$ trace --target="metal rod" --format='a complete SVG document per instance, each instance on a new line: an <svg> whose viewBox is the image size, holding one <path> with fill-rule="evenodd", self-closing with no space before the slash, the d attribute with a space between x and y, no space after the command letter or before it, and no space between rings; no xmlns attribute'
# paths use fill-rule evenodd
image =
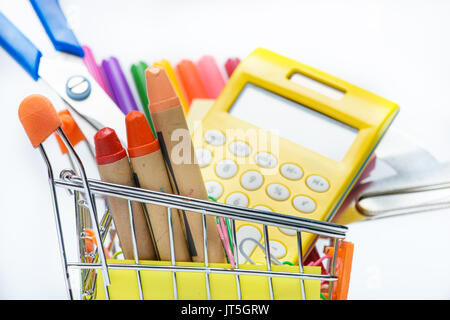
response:
<svg viewBox="0 0 450 320"><path fill-rule="evenodd" d="M207 296L207 300L211 300L210 284L209 273L207 268L209 267L208 255L207 238L207 232L206 217L206 213L202 213L203 243L204 257L204 261L206 270L205 275L206 290Z"/></svg>
<svg viewBox="0 0 450 320"><path fill-rule="evenodd" d="M234 219L230 219L231 223L232 237L232 241L234 250L233 253L236 264L236 269L240 270L239 269L238 249L237 243L236 230L235 223ZM242 300L242 296L240 284L240 279L239 274L235 274L236 279L236 283L238 300Z"/></svg>
<svg viewBox="0 0 450 320"><path fill-rule="evenodd" d="M271 271L271 260L270 247L270 243L268 233L268 229L267 225L264 225L263 228L264 237L265 249L267 268L268 271ZM269 276L268 279L270 298L272 300L274 300L274 296L272 278L273 277Z"/></svg>
<svg viewBox="0 0 450 320"><path fill-rule="evenodd" d="M335 238L334 240L333 238L334 244L334 250L333 257L331 263L330 272L330 276L332 276L334 277L336 269L336 264L339 247L339 239ZM330 282L329 285L329 293L328 291L329 300L332 300L333 286L333 282Z"/></svg>
<svg viewBox="0 0 450 320"><path fill-rule="evenodd" d="M171 256L171 262L172 266L176 266L176 261L174 244L173 229L173 225L171 208L167 207L168 218L169 234L169 240ZM176 273L174 270L172 273L173 288L174 296L174 300L178 300L178 293L177 286Z"/></svg>
<svg viewBox="0 0 450 320"><path fill-rule="evenodd" d="M59 247L60 253L61 263L63 268L64 278L66 288L67 298L71 300L73 299L73 295L70 282L67 259L64 243L59 209L54 181L53 171L50 163L44 148L40 143L39 148L41 155L45 162L47 167L48 177L48 181L50 186L54 215Z"/></svg>
<svg viewBox="0 0 450 320"><path fill-rule="evenodd" d="M78 204L79 198L79 192L75 190L74 195L75 214L76 228L77 240L78 238L77 247L79 255L79 261L83 263L85 262L85 242L83 237L84 233L84 221L79 203ZM80 270L80 297L82 297L85 287L86 289L85 276L86 270Z"/></svg>
<svg viewBox="0 0 450 320"><path fill-rule="evenodd" d="M237 269L223 268L209 267L207 269L209 273L226 274L231 274L278 277L310 280L333 281L338 281L337 277L328 275L308 274L302 274L289 272L257 270L253 269ZM119 264L109 263L108 266L110 269L129 270L138 270L145 271L150 270L176 272L190 272L203 273L206 271L206 267L183 266L173 266L133 264ZM76 269L84 268L85 269L101 269L101 264L68 263L68 267Z"/></svg>
<svg viewBox="0 0 450 320"><path fill-rule="evenodd" d="M298 255L299 267L300 273L304 274L303 262L302 243L301 232L297 232L297 237ZM304 300L306 300L306 294L304 280L302 279L300 279L301 292L303 301Z"/></svg>
<svg viewBox="0 0 450 320"><path fill-rule="evenodd" d="M98 224L96 208L93 200L89 185L87 176L83 165L81 160L78 155L75 151L69 140L62 129L58 126L57 131L60 137L64 143L70 154L75 161L79 170L79 174L81 175L81 179L83 183L84 191L87 202L91 215L91 221L93 225L95 234L99 242L98 246L100 259L102 266L102 274L104 282L106 287L110 285L110 280L106 258L103 246L101 240L100 232Z"/></svg>
<svg viewBox="0 0 450 320"><path fill-rule="evenodd" d="M348 229L347 227L329 223L309 220L302 218L259 210L240 207L234 207L224 204L206 201L159 192L112 184L96 180L89 179L89 183L93 192L100 194L112 196L159 205L169 206L173 208L201 213L205 212L209 215L232 218L239 220L265 224L269 224L273 226L283 227L330 237L344 238ZM77 176L64 175L64 180L56 180L56 186L77 190L81 189L80 180Z"/></svg>
<svg viewBox="0 0 450 320"><path fill-rule="evenodd" d="M133 210L132 203L129 199L128 203L129 217L130 225L130 229L132 237L132 242L134 259L136 264L139 264L139 258L137 245L135 227L134 211ZM136 270L138 284L140 300L143 300L143 292L141 278L140 270Z"/></svg>

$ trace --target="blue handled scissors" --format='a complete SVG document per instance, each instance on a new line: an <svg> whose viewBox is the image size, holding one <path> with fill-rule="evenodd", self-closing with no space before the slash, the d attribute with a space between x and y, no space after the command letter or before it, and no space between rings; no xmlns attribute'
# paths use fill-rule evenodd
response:
<svg viewBox="0 0 450 320"><path fill-rule="evenodd" d="M56 51L51 57L43 56L40 50L9 20L0 11L0 44L28 73L35 81L42 80L50 86L68 105L73 116L88 140L92 144L93 134L86 133L96 131L104 127L110 127L114 129L121 140L126 142L126 132L124 115L116 105L89 73L82 60L84 53L73 32L68 25L64 14L59 5L58 0L30 0L32 5L40 20Z"/></svg>

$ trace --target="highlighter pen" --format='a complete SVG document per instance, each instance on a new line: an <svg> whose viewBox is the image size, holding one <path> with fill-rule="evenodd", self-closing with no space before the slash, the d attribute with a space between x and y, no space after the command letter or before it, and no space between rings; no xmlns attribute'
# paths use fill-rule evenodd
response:
<svg viewBox="0 0 450 320"><path fill-rule="evenodd" d="M205 55L198 60L196 64L198 72L202 81L204 87L210 99L215 99L219 96L226 84L223 76L214 58L209 55Z"/></svg>
<svg viewBox="0 0 450 320"><path fill-rule="evenodd" d="M181 84L185 90L187 99L189 104L190 105L194 99L202 99L209 98L204 87L196 66L191 60L184 59L177 64L176 69Z"/></svg>
<svg viewBox="0 0 450 320"><path fill-rule="evenodd" d="M186 94L183 87L181 86L177 76L171 65L169 61L165 59L161 59L153 64L161 67L164 68L169 79L179 99L183 109L185 115L187 115L189 111L189 105L186 98ZM145 104L144 108L148 109L148 101L147 104Z"/></svg>
<svg viewBox="0 0 450 320"><path fill-rule="evenodd" d="M225 64L225 69L227 73L228 77L232 77L231 76L233 72L240 62L240 59L238 58L228 58Z"/></svg>
<svg viewBox="0 0 450 320"><path fill-rule="evenodd" d="M97 164L102 181L134 187L133 177L126 151L122 146L118 137L113 129L106 127L97 132L94 138ZM128 200L109 196L108 199L109 205L118 234L119 240L125 259L134 259L132 237L129 217ZM138 254L138 259L147 260L155 260L156 254L141 203L132 202L135 229Z"/></svg>
<svg viewBox="0 0 450 320"><path fill-rule="evenodd" d="M145 77L145 71L148 66L145 62L141 61L140 62L132 65L131 68L131 72L142 104L145 115L153 133L154 137L156 137L156 133L152 119L150 113L148 109L148 101L146 88Z"/></svg>
<svg viewBox="0 0 450 320"><path fill-rule="evenodd" d="M118 60L116 57L111 57L102 61L102 66L106 76L115 98L116 103L122 112L126 115L132 110L138 110L136 102L133 96L130 88L127 82Z"/></svg>
<svg viewBox="0 0 450 320"><path fill-rule="evenodd" d="M126 122L128 146L128 152L133 170L137 177L139 182L139 187L144 189L168 193L172 193L170 181L167 173L165 164L158 141L152 133L144 114L138 111L131 111L126 117ZM171 255L169 235L169 227L167 215L167 209L163 206L145 203L147 210L159 254L160 260L167 261L171 261ZM172 214L173 234L173 242L175 250L175 261L191 261L186 240L182 229L180 217L178 212Z"/></svg>
<svg viewBox="0 0 450 320"><path fill-rule="evenodd" d="M146 79L149 102L149 107L158 135L158 139L165 158L174 191L180 195L205 200L209 199L195 155L190 135L180 102L174 90L164 69L158 66L151 66L146 71ZM202 215L194 212L184 212L188 223L183 226L190 229L195 247L195 252L190 246L192 261L197 262L204 261L203 224ZM208 252L208 261L221 263L226 260L214 217L207 214L206 221ZM182 143L178 142L181 137Z"/></svg>

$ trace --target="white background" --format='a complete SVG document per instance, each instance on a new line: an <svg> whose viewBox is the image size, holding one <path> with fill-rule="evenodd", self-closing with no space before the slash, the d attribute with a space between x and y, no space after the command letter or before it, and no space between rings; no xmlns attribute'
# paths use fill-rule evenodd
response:
<svg viewBox="0 0 450 320"><path fill-rule="evenodd" d="M197 59L204 54L213 54L221 65L230 56L244 57L255 48L261 46L293 58L369 90L398 103L401 109L394 126L407 133L441 160L449 160L450 86L450 1L335 1L331 0L297 1L116 1L60 0L61 5L80 42L91 46L98 61L111 55L118 57L130 80L129 65L142 59L149 62L165 57L174 64L183 58ZM38 151L33 150L24 133L17 116L18 105L25 96L32 93L47 94L58 105L57 100L44 85L34 82L4 51L0 49L0 135L1 139L0 174L0 299L64 299L64 288L45 168ZM368 222L351 224L349 239L355 243L354 262L349 299L450 299L450 259L448 253L450 218L448 209L433 212ZM28 0L0 0L0 10L19 26L45 54L52 47ZM67 167L52 138L45 144L57 169ZM61 208L71 208L72 202L61 192ZM67 209L65 219L71 223L71 212Z"/></svg>

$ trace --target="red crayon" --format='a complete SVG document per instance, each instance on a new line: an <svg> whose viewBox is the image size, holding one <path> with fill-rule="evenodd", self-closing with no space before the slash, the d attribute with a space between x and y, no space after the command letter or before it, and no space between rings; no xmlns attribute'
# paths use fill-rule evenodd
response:
<svg viewBox="0 0 450 320"><path fill-rule="evenodd" d="M94 138L96 154L96 159L101 179L106 182L130 186L135 186L132 173L126 151L121 144L114 130L110 128L103 128L97 132ZM120 244L124 255L126 259L132 259L134 258L128 206L128 200L122 198L112 197L108 197L109 205L118 234ZM139 260L154 260L156 256L143 208L140 203L132 203L138 255Z"/></svg>

